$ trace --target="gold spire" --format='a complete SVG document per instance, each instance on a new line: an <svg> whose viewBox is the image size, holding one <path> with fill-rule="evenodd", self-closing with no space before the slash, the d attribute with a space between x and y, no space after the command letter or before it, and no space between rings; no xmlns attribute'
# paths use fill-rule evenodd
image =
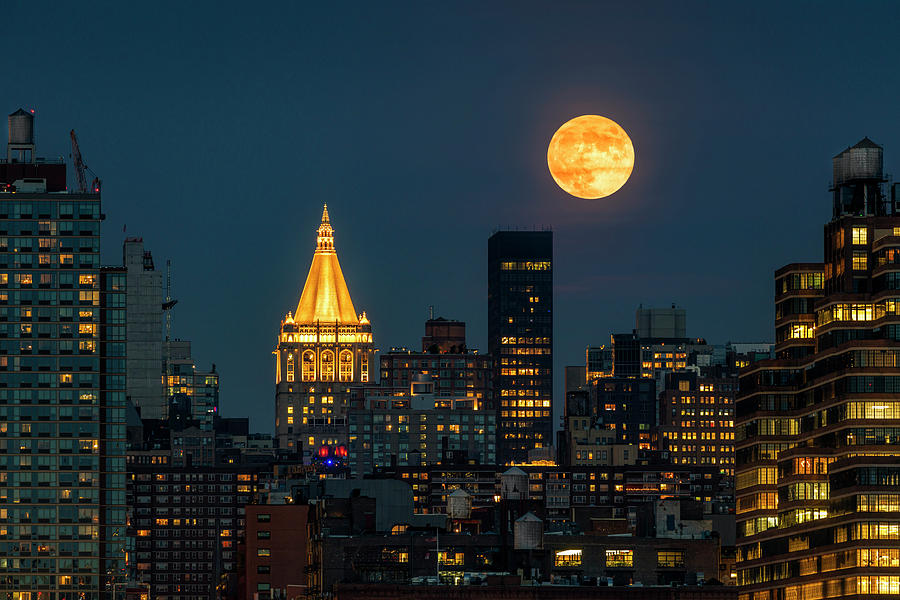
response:
<svg viewBox="0 0 900 600"><path fill-rule="evenodd" d="M359 321L340 267L334 246L333 229L331 225L326 204L322 216L322 220L317 232L317 245L306 282L294 318L296 323L336 323L357 325Z"/></svg>

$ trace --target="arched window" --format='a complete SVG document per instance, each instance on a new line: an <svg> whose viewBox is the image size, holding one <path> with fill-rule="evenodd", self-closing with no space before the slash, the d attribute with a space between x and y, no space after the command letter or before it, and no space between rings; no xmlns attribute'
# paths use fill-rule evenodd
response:
<svg viewBox="0 0 900 600"><path fill-rule="evenodd" d="M316 373L316 365L315 352L308 350L302 354L302 380L305 382L310 382L315 381Z"/></svg>
<svg viewBox="0 0 900 600"><path fill-rule="evenodd" d="M289 354L287 360L287 381L292 383L295 379L295 363L293 354Z"/></svg>
<svg viewBox="0 0 900 600"><path fill-rule="evenodd" d="M364 351L361 357L361 382L369 382L368 363L368 354Z"/></svg>
<svg viewBox="0 0 900 600"><path fill-rule="evenodd" d="M340 351L339 360L339 380L342 382L352 382L353 358L352 351L347 350Z"/></svg>
<svg viewBox="0 0 900 600"><path fill-rule="evenodd" d="M334 353L328 349L321 352L321 381L334 381L335 370L334 357Z"/></svg>

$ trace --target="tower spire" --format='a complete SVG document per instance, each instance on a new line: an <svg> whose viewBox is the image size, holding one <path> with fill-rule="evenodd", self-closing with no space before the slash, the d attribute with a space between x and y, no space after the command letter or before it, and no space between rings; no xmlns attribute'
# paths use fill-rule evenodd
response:
<svg viewBox="0 0 900 600"><path fill-rule="evenodd" d="M321 223L317 230L317 244L309 271L294 318L296 323L335 323L355 325L359 323L359 318L355 310L339 264L334 244L334 233L326 205L323 210Z"/></svg>
<svg viewBox="0 0 900 600"><path fill-rule="evenodd" d="M334 252L334 248L333 229L330 223L329 215L327 209L327 204L325 204L323 209L322 220L318 230L316 253L323 253Z"/></svg>

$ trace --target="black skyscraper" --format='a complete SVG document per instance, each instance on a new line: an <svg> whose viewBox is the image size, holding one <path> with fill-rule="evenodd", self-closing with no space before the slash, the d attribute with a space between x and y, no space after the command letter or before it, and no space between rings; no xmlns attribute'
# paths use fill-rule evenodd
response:
<svg viewBox="0 0 900 600"><path fill-rule="evenodd" d="M518 232L500 231L491 236L488 243L488 346L494 360L494 388L498 406L498 457L502 462L526 460L530 449L547 447L552 444L553 416L552 338L553 318L552 232Z"/></svg>

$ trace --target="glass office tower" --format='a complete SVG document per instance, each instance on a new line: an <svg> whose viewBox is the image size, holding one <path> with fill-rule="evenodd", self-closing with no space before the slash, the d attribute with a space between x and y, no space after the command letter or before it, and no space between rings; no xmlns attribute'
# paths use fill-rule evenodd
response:
<svg viewBox="0 0 900 600"><path fill-rule="evenodd" d="M67 193L64 164L34 158L33 118L20 110L10 116L10 142L6 160L0 164L0 230L0 595L11 600L95 600L125 597L120 580L124 565L125 511L124 409L125 395L125 273L121 270L100 268L100 193Z"/></svg>

